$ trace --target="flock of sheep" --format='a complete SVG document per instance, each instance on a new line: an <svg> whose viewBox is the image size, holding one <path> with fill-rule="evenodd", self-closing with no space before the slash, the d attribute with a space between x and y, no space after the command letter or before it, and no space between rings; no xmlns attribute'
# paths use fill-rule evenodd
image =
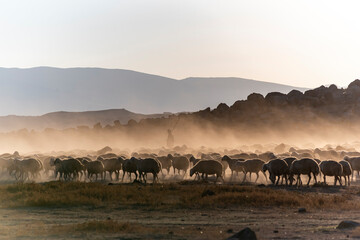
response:
<svg viewBox="0 0 360 240"><path fill-rule="evenodd" d="M131 181L147 182L147 175L151 174L154 183L159 182L159 176L164 179L171 174L186 178L190 169L190 177L195 176L195 180L207 180L209 175L216 175L215 182L220 179L224 182L226 171L231 172L230 176L227 176L230 181L237 181L240 172L243 176L241 181L244 182L248 175L250 182L252 173L256 175L255 183L259 178L260 172L275 185L280 184L302 186L301 175L308 175L307 185L313 180L318 183L319 175L323 177L325 185L327 176L334 177L334 185L343 183L342 178L345 178L345 185L350 185L350 177L356 170L359 176L360 164L360 153L355 152L341 153L333 151L316 150L301 150L275 154L271 151L259 154L242 152L235 154L206 153L188 154L178 154L173 152L160 156L148 153L133 153L126 156L109 153L98 155L89 155L80 157L66 156L49 156L43 155L21 156L17 151L13 154L0 154L0 165L2 172L19 181L35 180L40 178L42 172L48 178L69 181L95 181L99 180L124 181L124 176Z"/></svg>

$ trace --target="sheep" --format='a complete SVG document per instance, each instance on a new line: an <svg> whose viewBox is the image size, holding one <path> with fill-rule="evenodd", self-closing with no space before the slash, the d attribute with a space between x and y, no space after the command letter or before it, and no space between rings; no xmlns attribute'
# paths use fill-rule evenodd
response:
<svg viewBox="0 0 360 240"><path fill-rule="evenodd" d="M38 160L33 158L27 158L29 159L19 160L14 160L11 167L14 172L14 175L17 180L19 179L23 181L30 179L29 173L33 179L40 176L40 172L43 168L43 167L42 163Z"/></svg>
<svg viewBox="0 0 360 240"><path fill-rule="evenodd" d="M277 159L273 159L268 162L263 164L262 170L265 175L266 171L269 171L269 178L273 184L278 185L280 178L280 177L285 178L286 187L288 184L287 176L289 173L289 166L285 160ZM277 181L276 181L276 177L278 177Z"/></svg>
<svg viewBox="0 0 360 240"><path fill-rule="evenodd" d="M238 172L243 170L242 169L242 168L237 167L236 164L237 161L245 161L245 159L233 159L229 157L227 155L223 156L223 157L221 161L222 163L225 162L227 163L231 171L231 180L235 171L238 176Z"/></svg>
<svg viewBox="0 0 360 240"><path fill-rule="evenodd" d="M223 166L219 161L213 160L201 160L193 166L190 170L190 177L197 173L198 174L202 173L202 178L204 178L204 173L207 181L207 179L209 174L216 174L216 178L215 183L219 177L224 183L223 175L222 177L223 170Z"/></svg>
<svg viewBox="0 0 360 240"><path fill-rule="evenodd" d="M201 160L214 160L221 161L221 155L217 153L216 154L212 153L208 154L201 154ZM223 176L225 176L225 173L227 169L229 166L229 164L225 161L220 162L222 163L223 167Z"/></svg>
<svg viewBox="0 0 360 240"><path fill-rule="evenodd" d="M43 163L44 169L46 176L48 176L50 171L54 171L54 164L53 164L55 160L55 158L51 156L47 157L43 159Z"/></svg>
<svg viewBox="0 0 360 240"><path fill-rule="evenodd" d="M6 171L9 167L11 164L12 160L11 159L1 158L0 156L0 167L2 172Z"/></svg>
<svg viewBox="0 0 360 240"><path fill-rule="evenodd" d="M188 169L190 165L190 163L188 159L186 157L182 156L175 156L175 157L170 154L168 155L172 162L173 169L174 171L174 176L175 174L176 169L178 170L178 174L180 174L180 171L183 170L184 172L184 176L185 176Z"/></svg>
<svg viewBox="0 0 360 240"><path fill-rule="evenodd" d="M143 180L145 184L146 182L146 174L148 173L152 173L153 175L153 183L157 182L159 180L158 178L158 174L161 170L162 167L160 162L152 158L139 159L132 157L130 160L136 163L138 174L139 172L139 177L140 181L142 177Z"/></svg>
<svg viewBox="0 0 360 240"><path fill-rule="evenodd" d="M84 161L82 162L86 168L88 174L88 178L91 180L92 177L95 173L96 181L98 180L98 174L100 174L101 179L105 179L105 168L103 162L97 160L95 161L82 160Z"/></svg>
<svg viewBox="0 0 360 240"><path fill-rule="evenodd" d="M274 153L270 152L266 152L258 155L258 159L260 159L264 161L268 161L274 159L276 159L276 155L275 157Z"/></svg>
<svg viewBox="0 0 360 240"><path fill-rule="evenodd" d="M343 169L342 164L333 160L331 160L321 161L320 166L321 172L323 173L324 177L324 182L326 185L326 176L334 176L334 186L335 186L337 181L339 181L340 186L342 186L341 177L343 173Z"/></svg>
<svg viewBox="0 0 360 240"><path fill-rule="evenodd" d="M170 154L167 156L159 156L155 158L160 162L161 162L162 166L162 169L166 169L168 174L170 173L170 169L172 166L172 162L170 156L171 156Z"/></svg>
<svg viewBox="0 0 360 240"><path fill-rule="evenodd" d="M346 185L350 186L350 176L352 173L352 169L350 163L344 160L343 160L339 162L343 167L343 171L342 176L344 177L345 181L345 187Z"/></svg>
<svg viewBox="0 0 360 240"><path fill-rule="evenodd" d="M193 156L191 156L189 160L190 162L191 164L192 162L192 166L193 166L202 159L197 159Z"/></svg>
<svg viewBox="0 0 360 240"><path fill-rule="evenodd" d="M298 159L294 157L288 157L283 159L283 160L288 164L286 165L291 166L292 162Z"/></svg>
<svg viewBox="0 0 360 240"><path fill-rule="evenodd" d="M115 173L117 181L118 179L119 181L119 175L120 171L122 168L123 161L122 157L117 157L113 158L108 158L100 160L103 163L104 167L104 180L106 177L106 172L109 172L110 180L111 182L112 180L112 174Z"/></svg>
<svg viewBox="0 0 360 240"><path fill-rule="evenodd" d="M293 161L297 160L297 158L293 157L287 157L283 159L287 164L288 166L288 170L287 174L290 178L290 167ZM284 177L282 177L281 182L282 185L283 183Z"/></svg>
<svg viewBox="0 0 360 240"><path fill-rule="evenodd" d="M111 158L117 158L118 156L116 154L112 153L107 153L105 154L99 155L96 160L101 160L102 157L102 159Z"/></svg>
<svg viewBox="0 0 360 240"><path fill-rule="evenodd" d="M189 159L190 163L192 164L192 166L196 165L200 160L201 162L201 159L197 159L193 156L192 155ZM199 180L200 178L200 177L199 173L196 173L195 180L198 178Z"/></svg>
<svg viewBox="0 0 360 240"><path fill-rule="evenodd" d="M266 175L262 170L262 168L265 162L263 160L259 159L251 159L249 160L241 161L237 161L235 164L235 169L236 167L239 171L241 169L244 173L244 177L242 182L244 182L246 178L247 173L250 173L250 182L251 180L251 175L252 173L256 173L257 177L255 181L255 183L256 183L259 177L259 171L263 172L264 175L266 180L267 180L267 176Z"/></svg>
<svg viewBox="0 0 360 240"><path fill-rule="evenodd" d="M71 178L72 177L76 179L80 178L79 177L79 172L81 173L85 168L85 166L78 160L73 158L62 160L61 161L58 157L54 162L55 168L57 170L55 171L60 173L60 178L64 177L65 180L67 180ZM55 177L57 177L57 173L56 172Z"/></svg>
<svg viewBox="0 0 360 240"><path fill-rule="evenodd" d="M29 173L30 175L31 173L31 177L34 179L38 177L40 177L40 171L43 170L43 164L38 160L33 158L29 158L21 161L20 162L19 168L22 175L23 180L30 179Z"/></svg>
<svg viewBox="0 0 360 240"><path fill-rule="evenodd" d="M308 158L304 158L302 159L293 161L290 167L290 174L289 181L290 179L290 184L291 186L294 180L293 175L297 175L296 187L302 185L301 176L301 174L305 174L308 175L309 179L307 183L308 187L311 179L311 173L312 173L316 183L317 181L316 176L319 174L320 170L319 166L315 160Z"/></svg>
<svg viewBox="0 0 360 240"><path fill-rule="evenodd" d="M135 179L136 181L138 176L137 171L137 167L136 162L130 159L125 159L127 160L124 160L122 168L123 170L123 174L121 182L122 181L123 181L126 171L129 175L130 179L131 182L131 174L134 173L135 175Z"/></svg>
<svg viewBox="0 0 360 240"><path fill-rule="evenodd" d="M250 159L253 157L250 157L250 155L246 153L238 153L240 154L235 154L230 156L230 158L235 159ZM257 158L257 155L254 157Z"/></svg>
<svg viewBox="0 0 360 240"><path fill-rule="evenodd" d="M351 178L353 181L354 177L354 172L357 171L357 176L360 177L359 173L360 171L360 157L350 157L346 156L345 155L344 160L349 162L351 166L352 170L352 176ZM356 178L355 179L356 181Z"/></svg>
<svg viewBox="0 0 360 240"><path fill-rule="evenodd" d="M14 176L16 180L20 180L19 179L21 175L20 168L19 170L19 165L21 160L15 159L10 159L8 160L7 169L8 173L10 176Z"/></svg>

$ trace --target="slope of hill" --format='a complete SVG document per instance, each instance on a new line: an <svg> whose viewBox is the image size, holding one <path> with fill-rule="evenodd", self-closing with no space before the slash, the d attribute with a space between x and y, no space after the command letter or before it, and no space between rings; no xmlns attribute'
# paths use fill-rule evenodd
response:
<svg viewBox="0 0 360 240"><path fill-rule="evenodd" d="M47 128L61 129L77 127L78 126L87 126L91 127L95 124L99 122L104 126L108 124L113 125L115 120L119 120L121 124L125 124L131 119L138 121L145 118L158 118L168 116L166 113L162 114L149 114L149 115L133 113L124 109L111 109L107 110L96 111L76 112L54 112L50 113L40 116L19 116L13 115L0 117L0 132L5 132L13 130L17 130L25 128L29 129L40 130Z"/></svg>
<svg viewBox="0 0 360 240"><path fill-rule="evenodd" d="M250 93L255 92L263 94L273 91L286 93L294 89L302 91L307 89L284 85L239 78L189 78L182 80L178 80L127 70L91 68L71 68L65 69L46 67L38 67L29 69L7 68L0 68L0 84L1 88L0 101L0 115L14 114L19 115L38 115L49 112L60 111L91 111L101 109L116 109L123 108L147 114L153 113L170 112L195 111L208 107L216 107L220 101L229 104L241 99L245 99Z"/></svg>

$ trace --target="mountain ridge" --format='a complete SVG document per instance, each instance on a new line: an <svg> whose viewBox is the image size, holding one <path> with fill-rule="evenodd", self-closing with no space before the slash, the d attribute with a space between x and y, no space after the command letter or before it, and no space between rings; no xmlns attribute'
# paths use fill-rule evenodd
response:
<svg viewBox="0 0 360 240"><path fill-rule="evenodd" d="M263 94L273 91L288 92L294 89L304 91L308 89L281 84L234 77L213 77L209 78L201 77L191 77L181 80L145 73L138 72L133 70L119 69L87 68L70 68L36 67L34 68L0 68L0 84L2 91L0 95L0 115L39 115L56 111L89 111L101 109L115 109L124 108L134 112L138 112L148 114L160 112L171 112L194 111L207 107L216 107L219 102L231 104L237 100L246 98L249 93L256 92Z"/></svg>
<svg viewBox="0 0 360 240"><path fill-rule="evenodd" d="M42 130L49 128L60 130L68 128L75 128L79 126L93 127L97 122L104 126L109 125L113 125L115 121L119 121L120 124L127 124L129 120L139 121L146 118L158 118L170 116L170 113L154 114L144 114L136 113L123 109L104 109L106 110L93 111L71 112L63 111L59 111L48 113L38 116L18 116L16 115L0 116L0 132L8 132L22 129L35 130Z"/></svg>

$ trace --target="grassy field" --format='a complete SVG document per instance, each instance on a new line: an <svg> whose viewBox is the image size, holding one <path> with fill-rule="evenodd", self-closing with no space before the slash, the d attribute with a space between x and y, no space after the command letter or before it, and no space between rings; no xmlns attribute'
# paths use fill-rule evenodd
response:
<svg viewBox="0 0 360 240"><path fill-rule="evenodd" d="M109 185L101 183L63 182L55 181L57 182L37 183L23 183L4 185L0 185L0 206L4 208L38 207L49 208L76 207L84 206L95 207L118 207L116 206L142 207L154 209L175 208L208 208L215 207L219 208L238 207L302 207L322 209L329 209L333 208L342 209L354 209L360 207L358 199L359 188L321 187L302 188L298 189L291 187L273 187L250 185L246 186L242 185L224 185L202 184L196 183L189 181L184 182L152 185L128 184Z"/></svg>
<svg viewBox="0 0 360 240"><path fill-rule="evenodd" d="M139 239L224 239L245 227L251 227L261 239L273 239L278 237L311 239L314 235L322 237L318 239L341 238L359 235L360 230L342 232L336 228L340 221L349 219L359 221L360 193L359 185L349 187L317 186L299 188L280 186L226 184L218 185L188 181L173 183L153 184L144 185L136 183L119 184L71 182L55 182L4 184L0 185L0 239L102 239L106 238ZM306 213L297 213L300 207L306 207Z"/></svg>

